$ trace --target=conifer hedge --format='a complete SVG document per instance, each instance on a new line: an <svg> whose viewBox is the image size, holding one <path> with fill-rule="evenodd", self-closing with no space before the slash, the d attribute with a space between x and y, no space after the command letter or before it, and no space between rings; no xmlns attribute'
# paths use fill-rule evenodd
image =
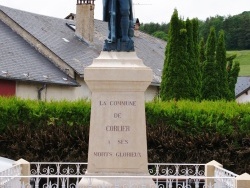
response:
<svg viewBox="0 0 250 188"><path fill-rule="evenodd" d="M55 101L47 102L31 100L23 100L16 98L8 98L0 97L0 132L4 130L10 126L16 126L23 125L30 126L33 128L37 128L41 126L48 125L56 125L58 126L63 125L76 126L80 125L84 125L88 126L90 118L90 102L82 100L70 102L71 101L59 101L61 102Z"/></svg>
<svg viewBox="0 0 250 188"><path fill-rule="evenodd" d="M212 102L204 101L200 102L182 101L170 101L168 102L154 102L146 103L148 150L148 154L149 162L192 163L206 163L212 160L216 160L225 166L224 167L238 174L246 172L250 174L250 104L238 104L234 102L228 102L222 101ZM64 101L60 102L43 102L27 100L23 100L15 98L0 98L0 156L10 158L15 160L23 158L29 161L46 161L87 162L90 107L90 102L81 100L73 102Z"/></svg>
<svg viewBox="0 0 250 188"><path fill-rule="evenodd" d="M147 120L148 124L152 125L156 125L162 124L166 126L169 126L173 129L182 131L186 134L193 135L200 134L204 132L209 133L218 133L225 136L236 134L250 135L250 104L239 104L235 102L217 101L208 101L196 102L184 100L180 101L176 101L172 101L164 102L155 102L147 103L146 108Z"/></svg>

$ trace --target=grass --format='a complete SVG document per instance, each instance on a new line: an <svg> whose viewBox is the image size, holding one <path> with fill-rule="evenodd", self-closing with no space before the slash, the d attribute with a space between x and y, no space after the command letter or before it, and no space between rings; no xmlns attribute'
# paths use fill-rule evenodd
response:
<svg viewBox="0 0 250 188"><path fill-rule="evenodd" d="M240 51L227 51L227 54L233 55L231 54L237 54L237 56L235 60L236 62L237 60L240 64L240 71L239 76L250 76L250 50L244 50Z"/></svg>

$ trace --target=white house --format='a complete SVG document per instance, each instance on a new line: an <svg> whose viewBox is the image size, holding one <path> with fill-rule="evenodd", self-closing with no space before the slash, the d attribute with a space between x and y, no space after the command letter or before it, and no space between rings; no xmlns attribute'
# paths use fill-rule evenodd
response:
<svg viewBox="0 0 250 188"><path fill-rule="evenodd" d="M235 89L236 101L239 103L245 103L250 102L250 77L238 77Z"/></svg>
<svg viewBox="0 0 250 188"><path fill-rule="evenodd" d="M91 97L90 92L84 80L84 68L88 66L92 63L93 59L98 57L103 48L103 44L108 32L108 28L107 23L100 20L94 20L94 1L91 0L86 3L82 1L78 2L76 10L75 20L55 18L23 11L6 7L0 5L0 95L9 96L15 96L27 99L37 99L46 101L55 100L62 100L64 99L71 100L83 99ZM134 38L136 55L143 60L144 64L153 70L153 79L151 84L145 94L147 100L151 100L157 95L161 79L161 71L163 67L166 42L139 31Z"/></svg>

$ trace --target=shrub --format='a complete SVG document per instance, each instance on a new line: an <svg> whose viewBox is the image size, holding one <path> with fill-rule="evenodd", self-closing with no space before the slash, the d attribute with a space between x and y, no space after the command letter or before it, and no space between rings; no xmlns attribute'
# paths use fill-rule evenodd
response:
<svg viewBox="0 0 250 188"><path fill-rule="evenodd" d="M146 108L147 120L148 124L153 125L158 125L159 120L163 125L167 125L171 127L175 130L182 130L185 134L189 134L193 135L200 134L204 132L211 133L218 133L224 135L241 134L246 135L250 135L250 104L237 104L236 102L216 101L206 101L198 102L188 101L182 100L184 101L155 102L151 102L146 104Z"/></svg>
<svg viewBox="0 0 250 188"><path fill-rule="evenodd" d="M224 167L238 174L246 172L250 173L250 108L250 104L239 104L232 102L219 101L215 102L170 101L168 102L152 102L146 103L148 155L149 162L187 163L205 163L216 160L225 166ZM71 102L66 101L56 102L43 102L13 98L0 98L0 156L7 157L16 160L20 158L24 158L29 161L58 161L85 162L87 161L90 112L90 102L82 100Z"/></svg>
<svg viewBox="0 0 250 188"><path fill-rule="evenodd" d="M72 102L67 101L63 101L57 102L56 101L46 102L30 100L24 100L17 98L5 98L1 97L0 100L0 133L4 130L9 126L16 126L21 125L32 126L32 128L48 125L55 125L59 126L64 125L74 126L85 125L89 125L90 115L90 101L81 100Z"/></svg>

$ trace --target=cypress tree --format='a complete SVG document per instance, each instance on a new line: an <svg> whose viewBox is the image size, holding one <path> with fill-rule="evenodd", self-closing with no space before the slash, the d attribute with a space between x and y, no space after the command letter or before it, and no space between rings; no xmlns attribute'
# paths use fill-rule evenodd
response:
<svg viewBox="0 0 250 188"><path fill-rule="evenodd" d="M197 90L197 85L198 85L196 77L195 57L193 33L193 24L188 18L186 21L187 40L187 71L188 69L187 74L188 76L190 81L190 85L188 86L190 91L190 99L195 100L193 99L197 98L198 93Z"/></svg>
<svg viewBox="0 0 250 188"><path fill-rule="evenodd" d="M227 58L228 63L227 67L228 79L229 95L229 100L235 100L235 84L236 86L238 76L240 71L240 66L239 62L235 62L235 64L233 61L236 57L236 55L234 55Z"/></svg>
<svg viewBox="0 0 250 188"><path fill-rule="evenodd" d="M177 10L175 9L171 18L169 31L168 36L168 41L165 53L165 58L163 70L162 74L162 78L160 91L160 95L162 100L181 99L187 99L189 94L189 89L185 86L189 85L189 80L187 74L187 70L186 66L187 60L187 32L185 28L185 25L183 21L179 19Z"/></svg>
<svg viewBox="0 0 250 188"><path fill-rule="evenodd" d="M206 46L206 60L209 62L215 62L215 57L216 41L216 36L215 29L216 28L212 27L211 26L210 31L207 41Z"/></svg>
<svg viewBox="0 0 250 188"><path fill-rule="evenodd" d="M199 55L199 23L198 19L192 19L193 30L193 34L194 50L196 59L198 59Z"/></svg>
<svg viewBox="0 0 250 188"><path fill-rule="evenodd" d="M206 59L205 52L205 45L204 38L202 37L199 43L199 63L201 67L203 67L203 63L204 64Z"/></svg>
<svg viewBox="0 0 250 188"><path fill-rule="evenodd" d="M216 69L218 73L218 78L217 80L219 88L220 93L219 98L221 99L225 99L225 100L229 99L229 94L228 81L228 77L226 67L227 63L226 56L226 51L224 35L224 31L220 30L216 49Z"/></svg>
<svg viewBox="0 0 250 188"><path fill-rule="evenodd" d="M180 21L182 24L183 29L180 29L179 44L179 65L176 66L176 69L178 69L178 76L176 80L176 84L174 85L175 89L175 93L176 91L174 98L178 100L179 99L190 99L192 98L191 94L192 88L191 82L188 72L189 74L189 65L187 47L188 39L187 30L185 27L185 22L181 20Z"/></svg>
<svg viewBox="0 0 250 188"><path fill-rule="evenodd" d="M206 60L203 67L202 74L202 92L201 90L202 95L202 99L209 100L218 100L219 98L219 90L218 83L217 78L218 80L218 74L216 68L215 59L216 39L215 28L211 26L210 31L206 45Z"/></svg>
<svg viewBox="0 0 250 188"><path fill-rule="evenodd" d="M196 99L200 100L201 98L201 68L199 61L199 21L198 19L194 19L192 20L193 26L193 37L194 45L195 59L195 63L194 61L195 65L196 71L197 87L196 85L197 89L197 94Z"/></svg>
<svg viewBox="0 0 250 188"><path fill-rule="evenodd" d="M191 37L192 39L193 53L192 51L193 58L192 58L193 63L192 65L193 75L191 75L192 80L194 80L191 83L191 91L192 97L191 99L199 100L201 97L201 68L199 64L199 46L198 42L199 34L198 28L199 30L199 24L198 19L193 19L191 20L192 28L192 33L193 37Z"/></svg>

